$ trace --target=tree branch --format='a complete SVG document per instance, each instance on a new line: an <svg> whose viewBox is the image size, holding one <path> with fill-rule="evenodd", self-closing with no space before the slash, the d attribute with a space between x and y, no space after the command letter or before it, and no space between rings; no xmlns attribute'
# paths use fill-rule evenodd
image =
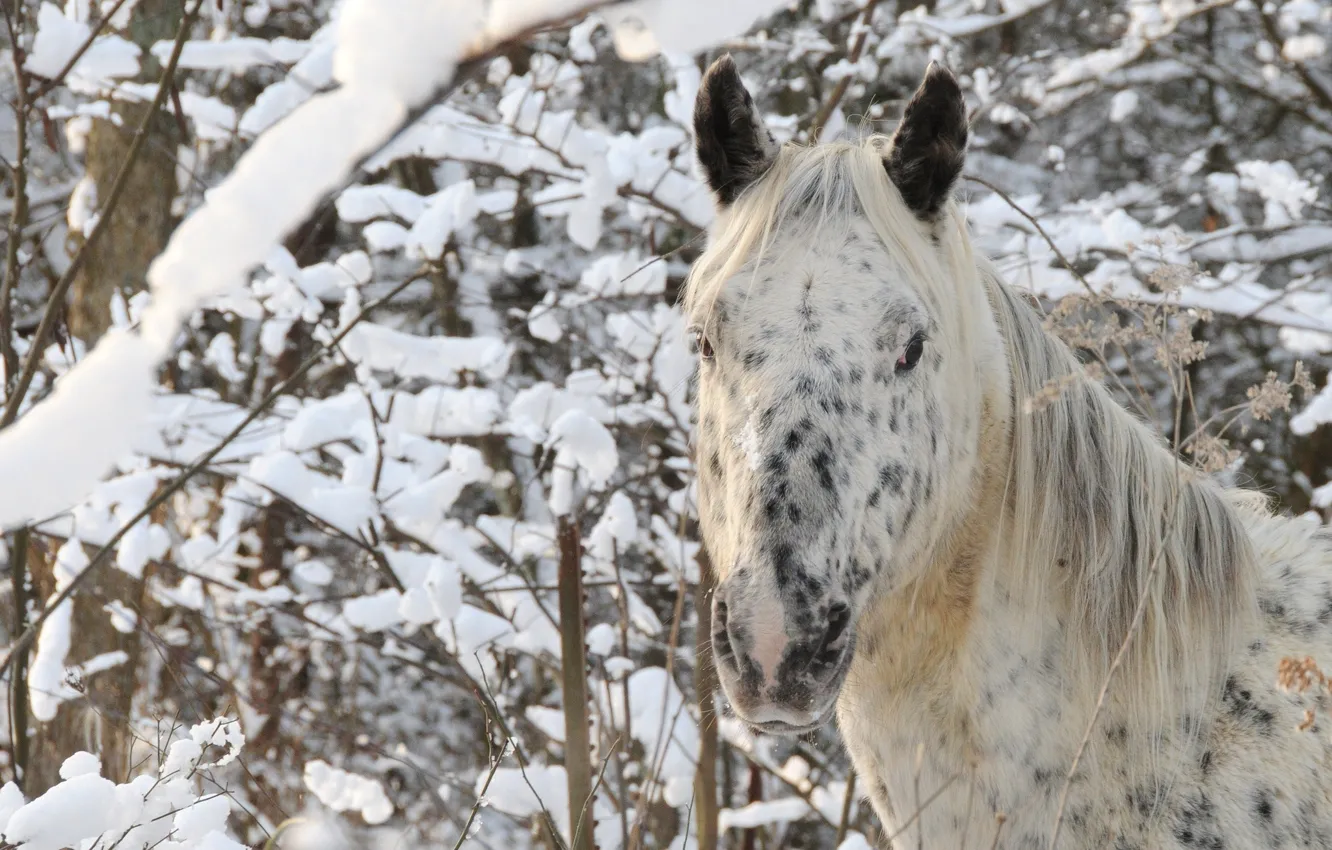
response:
<svg viewBox="0 0 1332 850"><path fill-rule="evenodd" d="M41 361L45 347L55 328L69 289L88 258L90 251L110 225L111 213L121 198L133 166L141 152L147 136L148 125L165 102L188 33L205 0L195 0L194 6L184 14L168 63L162 74L154 100L136 129L133 139L96 224L52 290L24 361L21 374L6 402L4 411L0 418L0 429L14 422Z"/></svg>

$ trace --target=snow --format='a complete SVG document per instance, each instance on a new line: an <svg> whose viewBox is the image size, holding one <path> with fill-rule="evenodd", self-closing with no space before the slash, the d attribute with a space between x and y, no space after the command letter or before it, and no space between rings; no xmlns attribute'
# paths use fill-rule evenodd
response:
<svg viewBox="0 0 1332 850"><path fill-rule="evenodd" d="M561 415L551 426L549 442L556 452L555 480L551 490L551 511L557 515L565 515L573 511L573 474L578 468L586 472L594 488L604 487L620 463L613 436L605 426L580 409L572 409Z"/></svg>
<svg viewBox="0 0 1332 850"><path fill-rule="evenodd" d="M288 451L276 451L255 457L250 464L244 480L258 485L256 496L266 502L272 493L301 506L310 515L354 538L360 529L368 525L377 512L374 495L364 488L346 485L339 481L310 469L295 453Z"/></svg>
<svg viewBox="0 0 1332 850"><path fill-rule="evenodd" d="M229 798L222 794L217 794L177 813L173 819L174 839L183 842L201 841L210 837L210 833L216 834L224 830L231 810ZM215 842L222 839L222 835L210 839Z"/></svg>
<svg viewBox="0 0 1332 850"><path fill-rule="evenodd" d="M96 774L81 774L63 781L17 811L9 819L4 829L4 837L7 842L19 845L25 850L63 850L110 830L116 822L121 798L114 783Z"/></svg>
<svg viewBox="0 0 1332 850"><path fill-rule="evenodd" d="M699 738L696 720L686 707L684 695L665 669L660 667L646 667L629 673L624 689L614 689L610 698L603 691L598 698L602 716L609 718L617 729L631 728L633 736L642 746L645 752L653 753L657 776L668 795L683 795L673 806L687 802L695 775ZM626 708L624 695L627 691L629 703Z"/></svg>
<svg viewBox="0 0 1332 850"><path fill-rule="evenodd" d="M346 0L338 21L338 49L333 62L333 77L347 88L367 93L381 91L393 99L410 104L419 102L452 76L457 58L476 46L474 39L486 29L482 5L457 0Z"/></svg>
<svg viewBox="0 0 1332 850"><path fill-rule="evenodd" d="M362 324L354 328L343 340L341 347L352 361L373 369L393 372L410 377L420 377L444 384L457 384L462 372L474 372L490 379L502 377L507 371L511 349L503 339L481 336L464 338L438 337L418 337L380 325Z"/></svg>
<svg viewBox="0 0 1332 850"><path fill-rule="evenodd" d="M341 220L350 223L367 222L380 217L392 216L414 223L426 209L426 198L410 190L386 184L350 186L337 197L335 207Z"/></svg>
<svg viewBox="0 0 1332 850"><path fill-rule="evenodd" d="M66 683L65 660L72 646L71 628L74 602L67 598L57 606L43 625L38 635L34 654L28 669L29 700L33 718L46 723L55 718L61 702L78 697L79 693ZM65 589L90 563L79 539L71 538L60 546L55 559L55 596Z"/></svg>
<svg viewBox="0 0 1332 850"><path fill-rule="evenodd" d="M189 738L172 743L159 771L164 778L179 775L188 776L192 771L206 764L220 767L230 763L238 757L245 744L245 737L237 720L219 717L190 727ZM223 747L226 751L215 761L208 764L201 761L209 747Z"/></svg>
<svg viewBox="0 0 1332 850"><path fill-rule="evenodd" d="M100 761L97 756L87 752L78 752L65 759L60 768L59 775L62 779L68 780L74 777L87 774L100 775L101 767Z"/></svg>
<svg viewBox="0 0 1332 850"><path fill-rule="evenodd" d="M393 815L393 807L379 781L337 768L321 760L313 760L306 763L303 777L305 786L326 806L338 812L357 811L368 824L382 824Z"/></svg>
<svg viewBox="0 0 1332 850"><path fill-rule="evenodd" d="M1308 33L1286 39L1282 46L1282 56L1289 61L1299 63L1306 63L1320 60L1327 53L1326 40L1321 36L1314 33Z"/></svg>
<svg viewBox="0 0 1332 850"><path fill-rule="evenodd" d="M1139 99L1138 93L1132 89L1126 89L1116 93L1111 100L1110 120L1115 123L1122 123L1137 110Z"/></svg>
<svg viewBox="0 0 1332 850"><path fill-rule="evenodd" d="M486 803L498 810L516 817L528 817L544 812L549 812L566 841L570 838L567 777L564 767L528 764L526 769L503 767L496 770L483 797ZM485 775L477 779L478 795Z"/></svg>
<svg viewBox="0 0 1332 850"><path fill-rule="evenodd" d="M1282 225L1291 223L1300 216L1305 205L1316 201L1319 191L1308 181L1300 178L1290 163L1283 160L1276 162L1248 161L1238 163L1236 167L1241 179L1241 186L1257 193L1267 202L1265 215L1268 225Z"/></svg>
<svg viewBox="0 0 1332 850"><path fill-rule="evenodd" d="M97 206L96 182L86 175L76 185L70 196L69 207L67 213L67 222L71 230L79 233L86 237L96 225L98 218L96 210Z"/></svg>
<svg viewBox="0 0 1332 850"><path fill-rule="evenodd" d="M8 781L0 789L0 835L4 834L8 824L14 813L18 811L25 803L22 793L13 781Z"/></svg>
<svg viewBox="0 0 1332 850"><path fill-rule="evenodd" d="M404 600L401 592L395 589L387 589L376 593L347 600L343 606L343 614L349 624L368 632L381 631L402 622L404 617L400 610Z"/></svg>
<svg viewBox="0 0 1332 850"><path fill-rule="evenodd" d="M623 58L634 61L650 58L660 52L693 53L745 31L757 20L788 5L787 0L734 0L721 4L707 0L636 0L636 2L612 5L601 9L599 13L612 29L615 47ZM707 26L699 26L698 21L707 21Z"/></svg>
<svg viewBox="0 0 1332 850"><path fill-rule="evenodd" d="M156 381L154 371L158 353L138 335L115 329L107 334L97 347L57 382L52 395L23 414L13 425L0 433L0 480L42 482L42 487L0 488L0 527L34 518L51 515L69 506L133 444L135 434L141 431Z"/></svg>
<svg viewBox="0 0 1332 850"><path fill-rule="evenodd" d="M1327 382L1319 393L1307 403L1303 410L1291 419L1290 427L1293 432L1300 435L1308 435L1321 425L1332 423L1332 376L1329 376Z"/></svg>
<svg viewBox="0 0 1332 850"><path fill-rule="evenodd" d="M160 846L174 850L244 850L243 846L223 834L231 807L227 795L215 793L200 796L193 787L200 778L194 771L222 766L234 759L245 741L236 721L219 718L190 728L189 737L172 743L159 774L141 774L120 786L99 775L99 758L83 751L66 758L60 769L61 782L27 804L12 782L0 790L0 830L6 843L19 845L26 850L61 850L65 848L98 846L111 835L116 846ZM213 764L200 764L204 745L224 745L228 751ZM216 777L207 777L215 785Z"/></svg>
<svg viewBox="0 0 1332 850"><path fill-rule="evenodd" d="M54 79L90 36L91 31L87 24L68 18L54 3L44 0L38 11L37 18L38 29L24 64L25 71L50 79ZM118 78L131 77L139 73L140 48L116 34L100 35L69 72L71 76L97 82Z"/></svg>
<svg viewBox="0 0 1332 850"><path fill-rule="evenodd" d="M734 828L751 828L799 820L811 812L809 805L800 797L788 797L770 801L762 801L749 804L739 809L723 809L719 815L719 827L724 830Z"/></svg>
<svg viewBox="0 0 1332 850"><path fill-rule="evenodd" d="M470 179L448 187L427 199L421 214L407 234L406 245L408 255L432 261L439 261L446 245L452 236L475 218L479 210L476 200L475 186Z"/></svg>
<svg viewBox="0 0 1332 850"><path fill-rule="evenodd" d="M185 41L177 64L181 69L204 70L224 70L239 72L255 65L292 64L304 58L311 50L310 42L281 37L266 39L234 36L221 41ZM170 41L161 41L150 47L150 53L163 63L167 61L175 44Z"/></svg>
<svg viewBox="0 0 1332 850"><path fill-rule="evenodd" d="M225 181L209 191L205 204L184 220L147 273L154 300L142 315L139 334L123 333L105 340L67 375L57 392L0 435L0 476L7 480L44 480L44 487L0 497L0 526L57 511L79 498L129 447L149 412L148 398L158 361L169 351L181 322L206 299L239 288L250 269L263 263L281 236L303 221L320 199L341 181L354 162L384 142L413 105L452 75L456 58L481 24L475 5L417 0L348 0L342 8L334 74L343 88L312 97L257 139ZM49 2L40 11L56 40L39 55L48 64L69 53L72 29ZM76 424L96 420L96 439L89 439Z"/></svg>

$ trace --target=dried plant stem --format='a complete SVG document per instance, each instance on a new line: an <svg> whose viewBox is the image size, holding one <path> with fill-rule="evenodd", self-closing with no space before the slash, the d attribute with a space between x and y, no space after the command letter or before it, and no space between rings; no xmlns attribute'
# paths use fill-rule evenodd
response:
<svg viewBox="0 0 1332 850"><path fill-rule="evenodd" d="M1091 716L1073 758L1061 789L1048 848L1054 850L1061 832L1071 785L1095 730L1096 725L1105 706L1114 677L1123 663L1135 636L1142 626L1148 604L1154 595L1150 592L1164 557L1165 549L1163 545L1157 550L1140 591L1140 596L1127 632L1116 653L1106 673ZM1176 474L1170 519L1166 531L1166 537L1173 533L1179 517L1179 475ZM1179 432L1179 409L1177 404L1175 431L1177 437Z"/></svg>

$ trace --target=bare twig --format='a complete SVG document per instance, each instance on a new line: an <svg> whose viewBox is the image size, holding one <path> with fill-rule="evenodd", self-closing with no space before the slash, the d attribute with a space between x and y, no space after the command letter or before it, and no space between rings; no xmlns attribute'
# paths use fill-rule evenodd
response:
<svg viewBox="0 0 1332 850"><path fill-rule="evenodd" d="M900 836L920 818L924 811L936 800L959 778L960 774L954 774L945 781L928 797L917 805L916 809L910 817L891 835L886 839L885 844L890 844Z"/></svg>
<svg viewBox="0 0 1332 850"><path fill-rule="evenodd" d="M847 74L838 80L828 98L820 107L813 119L807 137L811 143L817 142L827 122L845 94L850 84L851 75ZM878 0L868 0L856 25L859 29L846 60L853 64L859 61L864 48L872 19Z"/></svg>
<svg viewBox="0 0 1332 850"><path fill-rule="evenodd" d="M476 801L470 810L453 850L460 850L467 839L476 816L485 801L485 796L500 766L510 742L506 739L501 745L500 753L496 757L492 758L490 768L482 784Z"/></svg>
<svg viewBox="0 0 1332 850"><path fill-rule="evenodd" d="M1019 205L1009 194L991 182L972 175L964 175L966 179L988 189L1002 200L1012 209L1030 223L1063 265L1080 283L1091 299L1099 299L1099 294L1087 279L1071 262L1036 218ZM1130 399L1138 408L1138 412L1144 419L1149 420L1148 407L1150 403L1150 396L1137 380L1134 372L1134 378L1138 385L1138 395L1134 395L1126 386L1100 352L1094 352L1106 375L1118 384L1126 399ZM1132 359L1122 344L1117 344L1126 363L1132 364Z"/></svg>
<svg viewBox="0 0 1332 850"><path fill-rule="evenodd" d="M1125 636L1119 647L1105 676L1092 713L1065 777L1060 793L1049 846L1053 850L1056 846L1062 827L1069 794L1075 775L1093 735L1096 726L1108 698L1109 691L1115 676L1127 656L1130 647L1144 620L1149 601L1153 598L1151 588L1164 558L1165 548L1164 543L1158 549L1139 592L1140 596ZM1170 519L1166 531L1166 538L1172 533L1179 518L1180 493L1179 488L1180 479L1177 473L1171 507ZM1178 442L1180 408L1177 404L1175 422L1176 442Z"/></svg>

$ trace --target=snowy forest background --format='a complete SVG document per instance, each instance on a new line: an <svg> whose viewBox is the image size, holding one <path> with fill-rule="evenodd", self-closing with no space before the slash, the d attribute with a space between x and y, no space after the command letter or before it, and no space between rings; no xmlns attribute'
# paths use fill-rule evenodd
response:
<svg viewBox="0 0 1332 850"><path fill-rule="evenodd" d="M5 848L289 848L866 848L882 838L832 730L794 741L753 737L716 703L698 606L710 580L691 515L690 357L676 301L713 209L694 172L688 117L703 68L728 50L782 141L890 130L930 58L960 75L974 127L963 195L979 246L1051 310L1051 321L1130 404L1198 464L1272 494L1284 511L1332 517L1332 193L1332 7L1320 0L925 0L542 2L527 0L30 0L5 4L0 124L6 230L0 305L0 483L4 703L0 812ZM590 786L590 809L569 803Z"/></svg>

